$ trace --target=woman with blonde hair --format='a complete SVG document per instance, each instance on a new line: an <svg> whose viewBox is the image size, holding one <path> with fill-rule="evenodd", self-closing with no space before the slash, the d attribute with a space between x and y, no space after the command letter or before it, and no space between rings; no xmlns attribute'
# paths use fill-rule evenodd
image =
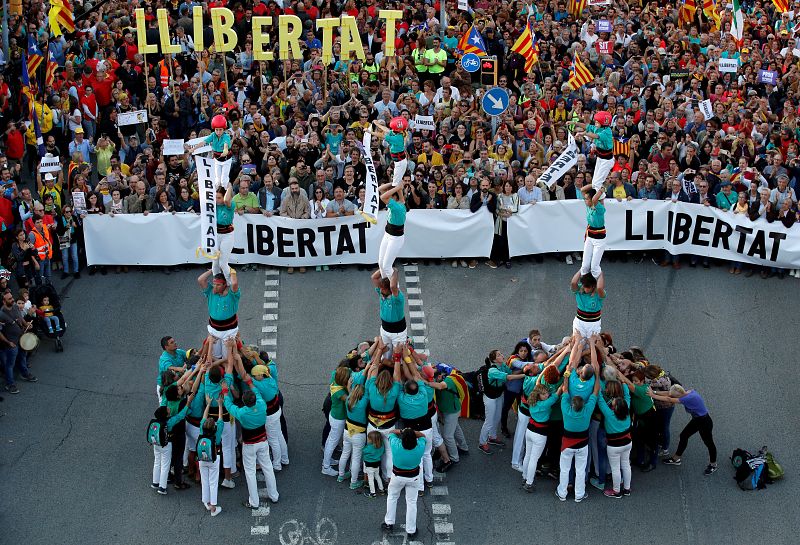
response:
<svg viewBox="0 0 800 545"><path fill-rule="evenodd" d="M364 385L360 383L354 383L355 379L351 377L349 393L345 405L346 415L345 431L343 435L343 446L338 468L338 482L342 482L350 475L350 490L356 490L363 486L363 481L358 479L362 463L362 452L366 442L368 396L365 391ZM349 473L347 469L347 463L350 459L352 453L352 459Z"/></svg>

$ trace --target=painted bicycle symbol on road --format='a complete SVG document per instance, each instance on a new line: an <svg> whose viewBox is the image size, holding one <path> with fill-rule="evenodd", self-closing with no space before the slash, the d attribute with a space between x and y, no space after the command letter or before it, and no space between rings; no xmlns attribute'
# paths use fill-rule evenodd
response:
<svg viewBox="0 0 800 545"><path fill-rule="evenodd" d="M338 529L335 523L329 518L325 517L318 521L313 534L305 523L294 520L290 520L282 524L279 531L279 538L281 545L335 545L338 537Z"/></svg>

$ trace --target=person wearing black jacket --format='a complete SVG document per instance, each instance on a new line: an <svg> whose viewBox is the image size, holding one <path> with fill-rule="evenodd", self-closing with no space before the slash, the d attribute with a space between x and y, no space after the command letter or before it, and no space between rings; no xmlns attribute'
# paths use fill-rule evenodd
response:
<svg viewBox="0 0 800 545"><path fill-rule="evenodd" d="M479 191L473 194L470 204L470 208L471 212L475 213L485 206L492 215L495 215L497 206L496 195L490 189L490 182L488 178L482 178L479 187ZM477 265L477 260L474 259L469 262L469 268L475 268Z"/></svg>

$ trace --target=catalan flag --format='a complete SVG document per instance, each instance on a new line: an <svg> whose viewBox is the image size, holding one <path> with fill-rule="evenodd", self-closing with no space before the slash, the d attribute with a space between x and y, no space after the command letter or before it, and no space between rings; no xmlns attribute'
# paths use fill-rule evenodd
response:
<svg viewBox="0 0 800 545"><path fill-rule="evenodd" d="M48 59L45 78L45 86L50 87L54 85L56 73L58 68L57 62Z"/></svg>
<svg viewBox="0 0 800 545"><path fill-rule="evenodd" d="M622 137L618 138L615 137L613 140L613 154L615 157L620 154L623 154L630 157L630 139Z"/></svg>
<svg viewBox="0 0 800 545"><path fill-rule="evenodd" d="M686 24L690 24L694 21L696 9L697 9L696 0L684 0L682 5L680 6L678 16L678 26L682 27Z"/></svg>
<svg viewBox="0 0 800 545"><path fill-rule="evenodd" d="M779 13L787 13L789 10L789 5L788 0L773 0L773 3L776 9Z"/></svg>
<svg viewBox="0 0 800 545"><path fill-rule="evenodd" d="M716 0L703 0L703 12L709 22L711 23L714 30L719 30L721 25L721 19L717 7ZM788 11L788 0L772 0L777 3L778 1L783 2L786 6Z"/></svg>
<svg viewBox="0 0 800 545"><path fill-rule="evenodd" d="M461 38L456 48L463 53L473 53L479 56L487 56L487 49L484 41L480 33L473 24L468 31Z"/></svg>
<svg viewBox="0 0 800 545"><path fill-rule="evenodd" d="M33 34L29 34L28 37L27 60L27 65L28 75L32 74L35 76L36 71L44 60L44 55L39 47L37 42Z"/></svg>
<svg viewBox="0 0 800 545"><path fill-rule="evenodd" d="M734 169L731 172L730 180L731 184L736 184L740 182L741 176L741 169L738 167Z"/></svg>
<svg viewBox="0 0 800 545"><path fill-rule="evenodd" d="M514 44L511 49L525 58L525 71L530 72L538 60L539 50L538 43L538 39L535 35L530 26L529 20L524 30Z"/></svg>
<svg viewBox="0 0 800 545"><path fill-rule="evenodd" d="M67 33L71 33L75 31L74 14L69 0L50 0L51 7L48 13L49 23L53 36L60 36L62 27Z"/></svg>
<svg viewBox="0 0 800 545"><path fill-rule="evenodd" d="M567 9L569 14L576 20L581 18L583 10L585 9L588 0L568 0L568 4Z"/></svg>
<svg viewBox="0 0 800 545"><path fill-rule="evenodd" d="M593 81L594 77L588 69L582 62L578 56L575 56L570 71L568 83L573 90L575 90Z"/></svg>
<svg viewBox="0 0 800 545"><path fill-rule="evenodd" d="M31 84L28 69L28 64L23 57L22 70L22 92L27 98L29 113L29 117L32 119L39 157L43 157L45 154L45 148L38 117L34 104L34 93Z"/></svg>

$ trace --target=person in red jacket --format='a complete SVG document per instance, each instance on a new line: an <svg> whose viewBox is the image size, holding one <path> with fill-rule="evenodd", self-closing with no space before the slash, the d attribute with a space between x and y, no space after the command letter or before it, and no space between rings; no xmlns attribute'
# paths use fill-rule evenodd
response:
<svg viewBox="0 0 800 545"><path fill-rule="evenodd" d="M112 98L111 94L115 78L113 74L107 73L105 63L99 63L97 67L97 71L93 73L88 78L84 78L84 84L92 86L96 98L97 104L101 109L110 105Z"/></svg>
<svg viewBox="0 0 800 545"><path fill-rule="evenodd" d="M25 149L24 135L17 127L15 122L11 121L7 123L7 129L5 133L6 155L7 158L10 162L15 163L21 162Z"/></svg>

